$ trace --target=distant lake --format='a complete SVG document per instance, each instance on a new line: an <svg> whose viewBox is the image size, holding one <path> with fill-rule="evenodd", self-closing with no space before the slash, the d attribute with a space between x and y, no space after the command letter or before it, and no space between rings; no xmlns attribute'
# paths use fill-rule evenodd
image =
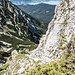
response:
<svg viewBox="0 0 75 75"><path fill-rule="evenodd" d="M51 4L52 5L56 5L60 3L62 1L50 1L46 2L42 2L32 3L27 3L31 5L36 5L40 3Z"/></svg>

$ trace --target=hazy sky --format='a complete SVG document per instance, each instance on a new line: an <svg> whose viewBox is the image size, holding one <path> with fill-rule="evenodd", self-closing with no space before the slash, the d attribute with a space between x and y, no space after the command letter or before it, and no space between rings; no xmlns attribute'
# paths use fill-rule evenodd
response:
<svg viewBox="0 0 75 75"><path fill-rule="evenodd" d="M42 2L43 3L54 5L56 5L60 3L62 1L49 1L47 2ZM41 2L37 2L38 3L30 3L30 5L33 5L41 3Z"/></svg>

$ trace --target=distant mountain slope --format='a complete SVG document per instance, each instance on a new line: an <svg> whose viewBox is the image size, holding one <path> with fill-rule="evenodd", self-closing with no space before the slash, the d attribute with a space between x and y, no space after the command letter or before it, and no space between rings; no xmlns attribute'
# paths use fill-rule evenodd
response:
<svg viewBox="0 0 75 75"><path fill-rule="evenodd" d="M42 28L47 29L47 27L49 23L52 19L54 15L55 5L51 5L40 3L42 4L34 5L18 5L18 7L27 13L31 15L37 19L41 22L43 23L41 27L44 27Z"/></svg>
<svg viewBox="0 0 75 75"><path fill-rule="evenodd" d="M34 41L36 43L38 43L39 38L41 33L40 30L36 30L38 29L34 26L37 26L41 24L35 19L29 15L22 11L16 6L7 0L0 0L0 52L1 54L5 56L5 54L3 54L5 52L9 53L13 50L26 50L27 48L30 49L32 47L33 48L35 44L34 45ZM1 55L0 53L0 56L0 58L2 58Z"/></svg>
<svg viewBox="0 0 75 75"><path fill-rule="evenodd" d="M40 3L42 4L34 5L18 5L19 8L26 12L34 17L35 17L40 20L42 21L49 22L51 22L49 21L53 18L54 14L55 5L51 5Z"/></svg>

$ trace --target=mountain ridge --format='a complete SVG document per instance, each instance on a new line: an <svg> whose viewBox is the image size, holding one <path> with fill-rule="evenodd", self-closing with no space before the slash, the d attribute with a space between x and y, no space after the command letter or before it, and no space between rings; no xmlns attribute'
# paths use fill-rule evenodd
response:
<svg viewBox="0 0 75 75"><path fill-rule="evenodd" d="M18 4L24 4L35 3L42 2L55 1L63 1L61 0L17 0L19 1L15 0L17 1L13 0L9 0L12 2L17 5Z"/></svg>
<svg viewBox="0 0 75 75"><path fill-rule="evenodd" d="M45 30L47 30L47 27L49 23L52 19L54 15L54 13L55 5L51 5L42 3L41 4L35 5L18 5L18 7L27 13L39 20L41 23L40 27L44 29Z"/></svg>

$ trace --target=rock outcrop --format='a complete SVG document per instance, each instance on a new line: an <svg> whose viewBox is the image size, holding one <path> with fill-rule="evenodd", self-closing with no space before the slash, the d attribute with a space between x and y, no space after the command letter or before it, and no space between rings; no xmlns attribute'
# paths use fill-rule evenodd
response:
<svg viewBox="0 0 75 75"><path fill-rule="evenodd" d="M75 17L74 19L75 15L75 4L74 0L63 0L60 4L56 6L55 13L55 15L53 19L50 23L48 27L48 29L46 33L46 35L45 35L41 38L40 43L37 49L32 52L33 54L32 55L36 57L41 56L40 57L43 62L45 60L47 62L48 61L49 63L49 60L50 60L57 57L60 58L62 58L63 53L62 48L63 47L66 45L67 45L67 43L71 42L75 36ZM42 52L40 56L40 54L40 50ZM48 57L50 59L47 60L47 59ZM45 58L46 56L47 58L46 59ZM44 59L43 57L44 56Z"/></svg>

